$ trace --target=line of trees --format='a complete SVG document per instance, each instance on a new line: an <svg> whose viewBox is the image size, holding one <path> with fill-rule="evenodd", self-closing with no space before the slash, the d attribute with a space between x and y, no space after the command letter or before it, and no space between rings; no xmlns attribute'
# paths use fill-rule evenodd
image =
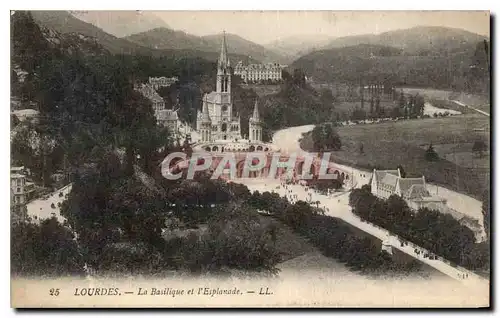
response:
<svg viewBox="0 0 500 318"><path fill-rule="evenodd" d="M390 272L408 273L417 271L419 267L418 262L411 262L405 265L395 263L387 252L381 250L374 238L367 236L362 237L354 233L349 226L339 219L324 215L321 209L315 208L303 201L297 201L294 205L275 193L254 191L251 195L246 192L245 197L248 203L255 208L269 212L273 217L289 226L297 233L306 238L326 256L331 257L345 264L350 269L371 275L376 274L386 274ZM243 192L241 185L232 185L239 192Z"/></svg>
<svg viewBox="0 0 500 318"><path fill-rule="evenodd" d="M470 269L481 269L489 263L489 250L486 243L475 243L474 233L467 227L461 224L449 214L445 214L425 208L420 209L416 212L409 208L406 202L400 197L394 194L386 200L375 197L370 190L370 186L366 185L359 189L354 189L349 196L349 203L352 208L353 213L357 215L362 219L382 227L406 240L410 241L450 261Z"/></svg>

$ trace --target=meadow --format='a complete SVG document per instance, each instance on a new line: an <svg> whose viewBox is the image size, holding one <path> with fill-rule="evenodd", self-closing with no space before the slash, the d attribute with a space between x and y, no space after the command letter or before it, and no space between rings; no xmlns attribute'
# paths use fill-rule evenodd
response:
<svg viewBox="0 0 500 318"><path fill-rule="evenodd" d="M490 159L488 152L483 158L476 159L476 155L472 153L472 144L482 138L488 145L490 140L490 125L489 118L481 115L466 115L453 117L418 119L384 123L337 127L342 143L342 150L333 152L332 161L362 169L393 169L401 164L409 176L419 176L424 175L427 181L479 198L482 192L489 187L490 171L489 167ZM425 156L426 150L431 143L440 158L434 162L426 161ZM302 149L311 150L312 142L310 134L304 137L301 143Z"/></svg>

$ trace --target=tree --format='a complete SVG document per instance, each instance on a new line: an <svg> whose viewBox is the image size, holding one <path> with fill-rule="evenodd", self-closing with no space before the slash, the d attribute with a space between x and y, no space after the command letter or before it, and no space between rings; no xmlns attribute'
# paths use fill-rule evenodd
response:
<svg viewBox="0 0 500 318"><path fill-rule="evenodd" d="M341 143L340 137L336 131L333 123L325 123L327 124L316 125L312 132L312 137L315 151L333 150L337 151L340 150L342 144Z"/></svg>
<svg viewBox="0 0 500 318"><path fill-rule="evenodd" d="M16 115L13 114L12 113L10 118L11 120L11 126L12 128L17 126L18 124L19 126L20 121Z"/></svg>
<svg viewBox="0 0 500 318"><path fill-rule="evenodd" d="M472 149L472 151L478 155L479 157L483 157L485 152L489 149L484 141L485 140L478 140L474 142Z"/></svg>
<svg viewBox="0 0 500 318"><path fill-rule="evenodd" d="M13 224L11 230L11 270L13 274L25 276L53 276L82 275L84 262L71 230L60 224L56 218L52 218L43 221L39 224L24 222Z"/></svg>
<svg viewBox="0 0 500 318"><path fill-rule="evenodd" d="M484 227L487 237L488 241L490 238L490 219L491 219L490 215L491 209L490 203L491 197L490 199L491 194L489 189L487 189L483 192L482 199L482 207L483 221Z"/></svg>
<svg viewBox="0 0 500 318"><path fill-rule="evenodd" d="M400 93L399 104L398 104L400 108L405 108L407 103L405 96L402 90Z"/></svg>
<svg viewBox="0 0 500 318"><path fill-rule="evenodd" d="M436 161L439 159L439 155L437 153L434 149L431 143L425 153L425 159L428 161Z"/></svg>
<svg viewBox="0 0 500 318"><path fill-rule="evenodd" d="M425 101L424 97L418 94L415 96L414 103L414 111L416 116L418 116L422 117L424 114L424 109Z"/></svg>
<svg viewBox="0 0 500 318"><path fill-rule="evenodd" d="M406 173L402 165L398 165L398 167L397 167L399 170L402 178L406 178Z"/></svg>

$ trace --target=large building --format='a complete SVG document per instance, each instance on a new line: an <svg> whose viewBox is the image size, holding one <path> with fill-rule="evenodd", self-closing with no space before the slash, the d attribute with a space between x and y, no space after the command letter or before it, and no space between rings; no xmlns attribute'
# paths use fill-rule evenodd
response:
<svg viewBox="0 0 500 318"><path fill-rule="evenodd" d="M11 183L11 211L13 212L11 216L13 221L20 221L26 218L26 205L33 197L35 193L35 186L33 182L27 181L27 177L28 171L23 167L11 167L10 173Z"/></svg>
<svg viewBox="0 0 500 318"><path fill-rule="evenodd" d="M156 116L157 124L163 127L168 127L173 136L176 137L178 133L178 125L179 117L178 119L177 109L174 110L170 109L166 109L165 101L157 92L152 83L142 84L135 85L135 90L139 91L140 93L151 101L155 117Z"/></svg>
<svg viewBox="0 0 500 318"><path fill-rule="evenodd" d="M240 120L240 116L236 114L233 109L233 104L231 92L231 73L230 62L227 53L226 39L224 35L221 47L221 52L218 60L217 69L216 90L204 95L202 99L202 112L197 111L197 130L201 137L201 142L208 142L216 140L237 140L242 138Z"/></svg>
<svg viewBox="0 0 500 318"><path fill-rule="evenodd" d="M175 77L169 77L171 78L163 77L149 77L148 81L151 86L156 90L162 87L168 87L177 82L179 78Z"/></svg>
<svg viewBox="0 0 500 318"><path fill-rule="evenodd" d="M392 195L397 195L403 198L407 203L409 207L415 210L422 208L427 208L442 211L446 211L446 200L444 199L430 194L426 187L425 177L417 178L403 178L399 169L395 170L379 170L374 169L371 184L371 190L374 195L385 200Z"/></svg>
<svg viewBox="0 0 500 318"><path fill-rule="evenodd" d="M258 64L243 65L243 62L240 61L234 68L234 74L240 76L245 83L251 83L269 80L274 81L282 81L282 72L283 66L276 63Z"/></svg>

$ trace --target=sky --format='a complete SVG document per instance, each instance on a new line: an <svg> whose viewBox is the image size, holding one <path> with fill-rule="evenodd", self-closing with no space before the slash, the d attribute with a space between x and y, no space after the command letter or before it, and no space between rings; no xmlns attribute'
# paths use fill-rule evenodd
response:
<svg viewBox="0 0 500 318"><path fill-rule="evenodd" d="M337 37L370 33L380 33L392 30L408 28L421 25L459 28L482 35L489 36L490 25L489 12L485 11L358 11L220 11L156 11L152 13L162 18L168 25L174 29L197 35L203 35L220 33L224 30L229 33L237 34L247 39L260 44L265 44L285 37L300 35L313 35L317 34Z"/></svg>

